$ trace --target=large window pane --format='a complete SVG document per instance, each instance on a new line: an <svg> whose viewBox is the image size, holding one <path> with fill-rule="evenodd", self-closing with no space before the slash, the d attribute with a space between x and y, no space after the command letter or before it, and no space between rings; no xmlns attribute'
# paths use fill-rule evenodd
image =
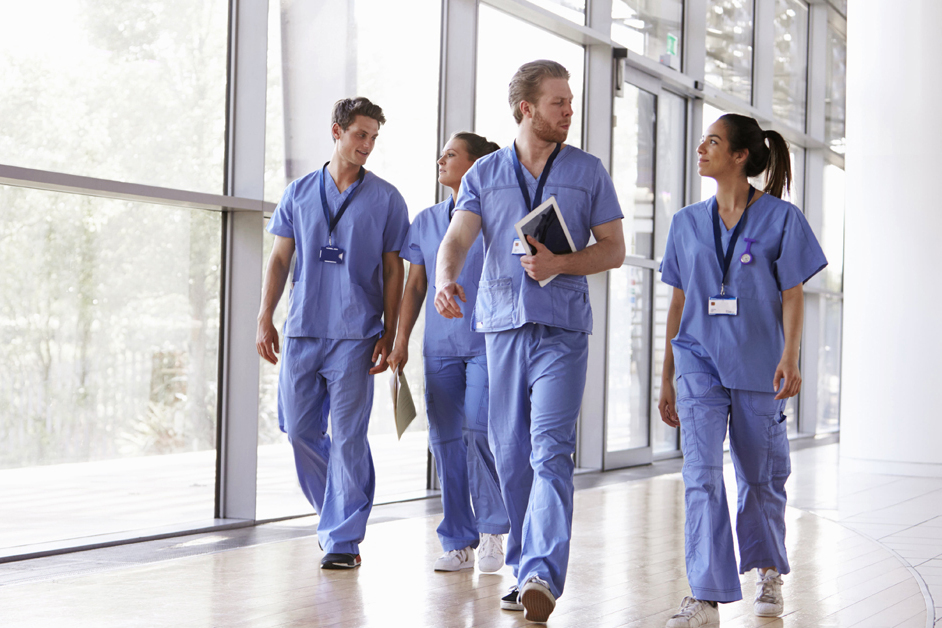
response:
<svg viewBox="0 0 942 628"><path fill-rule="evenodd" d="M681 69L683 10L683 0L614 0L612 4L612 20L611 37L613 41L639 54L658 61L678 71Z"/></svg>
<svg viewBox="0 0 942 628"><path fill-rule="evenodd" d="M705 77L708 83L746 102L751 102L752 88L753 0L707 0L706 66Z"/></svg>
<svg viewBox="0 0 942 628"><path fill-rule="evenodd" d="M829 164L824 168L824 208L821 243L829 263L824 272L824 281L826 289L836 292L842 292L843 282L844 230L845 195L845 181L844 170L837 166Z"/></svg>
<svg viewBox="0 0 942 628"><path fill-rule="evenodd" d="M825 140L835 152L844 153L845 149L846 72L847 50L846 37L837 31L833 27L829 27L827 41L826 87L825 114Z"/></svg>
<svg viewBox="0 0 942 628"><path fill-rule="evenodd" d="M817 433L839 431L841 371L842 305L842 298L822 295L822 310L821 341L818 358L818 375L817 390L818 412Z"/></svg>
<svg viewBox="0 0 942 628"><path fill-rule="evenodd" d="M221 214L0 186L0 335L0 486L3 515L0 519L0 546L6 547L211 519L214 515L217 359L220 286Z"/></svg>
<svg viewBox="0 0 942 628"><path fill-rule="evenodd" d="M652 258L654 254L653 250L655 173L655 144L657 96L627 83L623 87L623 95L614 100L615 123L613 131L612 171L614 184L625 219L623 225L627 250L631 254Z"/></svg>
<svg viewBox="0 0 942 628"><path fill-rule="evenodd" d="M585 14L586 4L585 0L530 0L530 2L549 11L579 24L585 25Z"/></svg>
<svg viewBox="0 0 942 628"><path fill-rule="evenodd" d="M649 298L653 271L639 267L623 266L609 273L609 317L607 373L606 416L606 451L610 452L648 446L649 442L649 415L648 410L650 383L649 359L650 353L651 308Z"/></svg>
<svg viewBox="0 0 942 628"><path fill-rule="evenodd" d="M3 78L0 98L0 163L53 171L215 193L222 192L224 162L228 1L216 0L117 1L37 0L28 2L5 2L0 23L0 74Z"/></svg>
<svg viewBox="0 0 942 628"><path fill-rule="evenodd" d="M277 202L287 183L322 166L332 156L333 144L330 133L332 105L341 98L365 96L383 108L386 120L366 167L397 187L404 196L412 216L436 202L438 142L438 97L441 17L439 0L413 0L405 12L401 4L383 0L348 0L344 2L270 2L269 49L268 123L266 133L266 198ZM403 37L403 32L422 33L421 37ZM311 37L312 28L317 30L317 37ZM331 28L316 28L327 23Z"/></svg>
<svg viewBox="0 0 942 628"><path fill-rule="evenodd" d="M411 218L436 201L438 144L437 134L441 4L439 0L415 0L405 12L401 4L380 0L351 0L329 3L269 2L269 72L266 145L265 198L276 202L288 182L321 167L332 156L333 144L330 133L332 107L338 99L363 95L382 107L387 118L366 167L397 187L407 201ZM422 322L415 329L406 373L420 414L399 442L396 438L387 373L374 377L374 400L368 435L376 469L376 503L426 494L428 460L421 353ZM276 400L278 368L263 362L261 377L258 486L258 514L263 518L311 513L311 508L299 491L290 445L278 428ZM318 37L310 37L317 24L332 24L330 29L318 29ZM422 33L423 37L402 37L403 32ZM279 329L285 313L275 316ZM272 238L268 234L265 245L269 251Z"/></svg>
<svg viewBox="0 0 942 628"><path fill-rule="evenodd" d="M508 102L508 84L518 68L526 62L542 59L550 59L561 63L569 72L571 77L569 82L574 98L574 114L567 141L571 145L581 148L583 87L584 79L584 48L482 3L479 10L476 92L475 109L475 131L502 146L510 145L516 136L517 126Z"/></svg>
<svg viewBox="0 0 942 628"><path fill-rule="evenodd" d="M773 89L773 111L776 117L803 131L805 127L805 112L807 87L808 19L809 12L807 4L801 0L776 0Z"/></svg>

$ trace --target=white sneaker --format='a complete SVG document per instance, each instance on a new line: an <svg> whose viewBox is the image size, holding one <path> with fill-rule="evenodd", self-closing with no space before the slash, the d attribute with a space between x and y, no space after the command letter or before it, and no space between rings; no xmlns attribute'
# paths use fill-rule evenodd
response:
<svg viewBox="0 0 942 628"><path fill-rule="evenodd" d="M482 533L480 536L480 543L477 549L478 566L481 572L490 573L496 572L502 568L504 563L503 535L499 535Z"/></svg>
<svg viewBox="0 0 942 628"><path fill-rule="evenodd" d="M547 582L535 576L531 576L526 581L520 591L520 602L524 608L524 618L528 621L540 623L545 623L555 607L556 599L550 590Z"/></svg>
<svg viewBox="0 0 942 628"><path fill-rule="evenodd" d="M437 571L451 572L474 567L474 551L470 546L458 550L454 550L446 552L439 558L435 561L434 570Z"/></svg>
<svg viewBox="0 0 942 628"><path fill-rule="evenodd" d="M778 617L783 613L784 605L782 590L782 576L774 569L769 569L764 576L757 571L758 576L754 604L755 615L762 617Z"/></svg>
<svg viewBox="0 0 942 628"><path fill-rule="evenodd" d="M718 608L706 601L701 601L687 595L683 600L681 606L680 611L669 619L666 624L666 628L697 628L701 626L712 625L718 625L720 620L719 615Z"/></svg>

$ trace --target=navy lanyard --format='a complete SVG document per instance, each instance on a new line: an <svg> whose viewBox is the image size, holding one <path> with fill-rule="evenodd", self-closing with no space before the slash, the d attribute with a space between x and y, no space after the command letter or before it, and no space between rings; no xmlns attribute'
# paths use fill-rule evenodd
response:
<svg viewBox="0 0 942 628"><path fill-rule="evenodd" d="M355 187L348 195L341 205L335 216L331 218L327 200L326 188L326 184L325 180L328 175L327 168L329 162L323 166L320 181L320 190L323 212L329 228L329 236L332 245L332 232L355 197L362 187L362 183L364 179L366 172L362 166L360 167L357 181L353 184Z"/></svg>
<svg viewBox="0 0 942 628"><path fill-rule="evenodd" d="M715 248L717 257L722 274L721 287L721 295L725 295L725 287L726 279L733 255L735 246L743 228L746 218L746 213L753 198L755 192L755 188L750 186L747 204L741 217L733 232L727 249L724 256L722 245L718 204L715 196L713 197L712 210L713 229L715 242Z"/></svg>
<svg viewBox="0 0 942 628"><path fill-rule="evenodd" d="M449 199L449 221L450 223L453 218L453 217L455 209L455 201L453 196L452 195Z"/></svg>
<svg viewBox="0 0 942 628"><path fill-rule="evenodd" d="M546 163L539 179L534 201L532 204L530 197L527 184L523 174L521 165L516 152L516 146L514 142L512 153L514 168L518 183L525 201L528 213L541 204L543 191L544 187L553 164L561 149L561 143L557 143L555 148Z"/></svg>

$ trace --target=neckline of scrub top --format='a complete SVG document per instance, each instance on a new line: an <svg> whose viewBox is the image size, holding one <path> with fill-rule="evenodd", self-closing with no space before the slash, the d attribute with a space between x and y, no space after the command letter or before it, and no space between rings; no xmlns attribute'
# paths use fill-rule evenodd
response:
<svg viewBox="0 0 942 628"><path fill-rule="evenodd" d="M320 192L322 204L322 208L328 227L328 231L329 237L332 243L332 233L354 198L362 188L362 183L365 177L366 171L364 167L360 166L357 179L347 197L343 202L335 215L331 217L327 200L326 187L326 177L329 174L327 168L330 162L326 162L323 167L320 179Z"/></svg>
<svg viewBox="0 0 942 628"><path fill-rule="evenodd" d="M725 287L726 279L731 262L735 246L745 224L748 210L751 204L756 191L754 187L750 185L749 193L746 206L741 217L735 226L730 241L724 254L722 243L720 221L717 197L714 195L712 200L711 215L712 219L715 245L715 251L722 275L721 276L721 294L725 294Z"/></svg>
<svg viewBox="0 0 942 628"><path fill-rule="evenodd" d="M455 199L453 195L449 197L449 207L448 211L449 217L449 224L453 218L454 213L455 209Z"/></svg>
<svg viewBox="0 0 942 628"><path fill-rule="evenodd" d="M527 214L541 204L542 198L543 190L551 169L556 158L559 154L562 147L562 143L557 143L555 148L545 164L539 179L533 202L531 203L528 187L522 171L523 170L516 151L516 142L514 142L511 148L511 153L515 172L517 180L526 204Z"/></svg>

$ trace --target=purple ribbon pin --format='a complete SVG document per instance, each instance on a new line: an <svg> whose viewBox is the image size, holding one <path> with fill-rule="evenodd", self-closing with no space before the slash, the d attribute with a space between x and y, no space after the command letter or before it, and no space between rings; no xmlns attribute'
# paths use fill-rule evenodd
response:
<svg viewBox="0 0 942 628"><path fill-rule="evenodd" d="M742 256L741 256L740 260L743 265L747 265L751 263L754 259L751 253L751 245L758 241L750 238L743 238L746 243L746 249Z"/></svg>

